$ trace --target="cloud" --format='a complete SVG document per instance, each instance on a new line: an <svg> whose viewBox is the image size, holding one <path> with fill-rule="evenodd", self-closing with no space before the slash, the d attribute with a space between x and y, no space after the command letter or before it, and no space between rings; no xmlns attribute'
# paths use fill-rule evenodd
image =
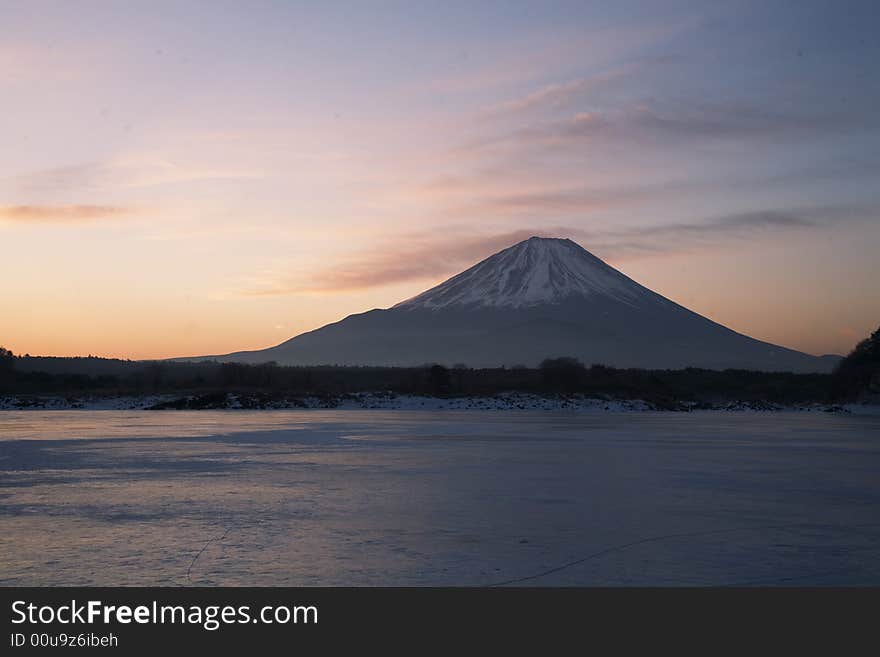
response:
<svg viewBox="0 0 880 657"><path fill-rule="evenodd" d="M587 87L589 83L587 79L577 79L563 84L553 84L520 98L497 105L486 111L487 118L521 113L537 107L557 107L583 92Z"/></svg>
<svg viewBox="0 0 880 657"><path fill-rule="evenodd" d="M461 231L447 230L445 238L431 234L413 234L387 242L380 251L373 250L344 259L337 264L301 277L282 277L259 284L242 292L248 296L262 296L307 293L346 292L417 280L441 277L473 264L491 254L536 234L547 235L546 229L541 231L519 230L492 235L462 235Z"/></svg>
<svg viewBox="0 0 880 657"><path fill-rule="evenodd" d="M703 222L685 223L678 223L648 227L639 229L639 234L661 234L672 235L680 237L684 234L713 234L772 228L805 228L816 227L817 223L803 214L784 210L763 210L748 212L736 213L709 219ZM811 214L817 212L813 210L805 214Z"/></svg>
<svg viewBox="0 0 880 657"><path fill-rule="evenodd" d="M694 137L725 138L753 137L795 139L831 133L843 133L866 127L865 117L859 113L828 112L815 113L776 112L735 105L692 105L685 109L672 108L668 110L646 107L640 107L624 117L624 123L652 135L680 138Z"/></svg>
<svg viewBox="0 0 880 657"><path fill-rule="evenodd" d="M562 83L550 84L521 97L494 105L481 112L481 118L490 120L513 118L536 110L556 110L564 107L590 91L594 91L626 76L631 72L632 66L607 72L584 78L579 78Z"/></svg>
<svg viewBox="0 0 880 657"><path fill-rule="evenodd" d="M697 185L688 181L672 181L648 185L595 188L576 187L491 195L466 203L460 208L458 212L496 218L533 216L540 217L568 215L582 217L600 210L627 205L633 205L659 199L666 195L680 193Z"/></svg>
<svg viewBox="0 0 880 657"><path fill-rule="evenodd" d="M876 209L858 206L830 206L798 209L769 209L727 214L694 221L580 232L586 246L601 256L621 260L650 255L660 255L727 247L743 242L770 239L799 232L829 230L843 222L855 222L876 216Z"/></svg>
<svg viewBox="0 0 880 657"><path fill-rule="evenodd" d="M0 44L0 84L18 84L38 81L43 84L77 82L88 76L94 76L104 68L102 64L108 60L106 53L102 53L95 44L78 44L76 49L58 47L54 45L40 45L23 42L13 42L8 31L4 35L4 42Z"/></svg>
<svg viewBox="0 0 880 657"><path fill-rule="evenodd" d="M771 112L750 107L718 104L691 104L685 107L662 107L646 105L575 113L565 119L544 121L521 128L473 140L465 148L475 150L497 147L507 148L569 146L580 148L592 142L632 142L642 144L646 141L683 142L698 140L732 140L753 139L787 141L853 133L866 130L876 130L880 125L874 115L859 110L818 113Z"/></svg>
<svg viewBox="0 0 880 657"><path fill-rule="evenodd" d="M617 260L727 246L733 243L785 232L822 229L837 221L867 216L857 208L815 208L803 210L758 210L663 225L587 229L563 226L526 228L494 234L473 235L463 228L447 228L440 236L430 233L414 234L386 241L380 250L373 250L351 256L332 266L300 276L271 276L240 292L246 296L267 296L292 294L348 292L419 280L435 282L457 273L496 252L534 235L548 237L565 237L573 239L601 257Z"/></svg>
<svg viewBox="0 0 880 657"><path fill-rule="evenodd" d="M586 30L580 25L558 26L551 31L539 31L524 40L520 39L500 51L491 51L489 42L481 43L480 58L472 58L466 51L462 53L459 70L427 80L425 87L434 92L462 94L476 92L482 93L488 89L506 88L542 79L550 70L582 69L587 64L592 67L605 67L646 48L659 44L699 25L701 19L695 15L685 18L659 23L650 22L598 27Z"/></svg>
<svg viewBox="0 0 880 657"><path fill-rule="evenodd" d="M19 205L15 206L0 206L0 221L7 223L82 223L115 218L129 213L131 209L114 206L85 205Z"/></svg>
<svg viewBox="0 0 880 657"><path fill-rule="evenodd" d="M257 172L228 169L184 166L161 158L128 158L107 162L90 162L69 166L41 170L14 177L14 183L20 193L68 191L73 189L101 190L113 188L137 188L203 180L223 180L261 177Z"/></svg>
<svg viewBox="0 0 880 657"><path fill-rule="evenodd" d="M649 207L651 214L669 215L670 207L710 202L720 209L741 206L742 199L760 197L763 203L781 203L785 206L800 199L840 196L827 190L829 181L853 186L856 180L875 178L880 170L880 160L870 155L811 159L805 162L768 167L762 162L747 170L734 170L731 157L718 171L697 158L694 165L662 166L663 162L646 153L637 170L624 173L601 162L593 168L590 161L573 167L570 159L564 158L558 163L538 158L498 158L481 167L472 165L478 154L464 156L459 171L416 181L405 180L382 200L389 211L432 213L442 217L473 217L481 220L544 221L580 224L587 219L599 218L603 212L628 208L640 213ZM862 185L863 195L870 197L870 185ZM746 153L749 162L753 161L751 153ZM817 185L827 185L822 192Z"/></svg>

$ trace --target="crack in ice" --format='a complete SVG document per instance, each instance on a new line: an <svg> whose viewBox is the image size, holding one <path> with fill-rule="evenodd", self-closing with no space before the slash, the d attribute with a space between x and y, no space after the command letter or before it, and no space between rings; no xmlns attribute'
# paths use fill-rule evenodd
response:
<svg viewBox="0 0 880 657"><path fill-rule="evenodd" d="M230 530L227 528L221 536L209 539L193 558L187 570L186 575L187 580L192 584L191 575L192 569L196 562L208 547L211 543L222 541L228 534Z"/></svg>

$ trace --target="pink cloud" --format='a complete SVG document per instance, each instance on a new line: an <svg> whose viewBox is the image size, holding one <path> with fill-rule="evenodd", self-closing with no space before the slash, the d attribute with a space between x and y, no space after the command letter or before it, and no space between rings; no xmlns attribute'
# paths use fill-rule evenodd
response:
<svg viewBox="0 0 880 657"><path fill-rule="evenodd" d="M0 206L0 220L11 223L79 223L116 218L129 213L129 209L113 206L89 205L20 205L16 206Z"/></svg>

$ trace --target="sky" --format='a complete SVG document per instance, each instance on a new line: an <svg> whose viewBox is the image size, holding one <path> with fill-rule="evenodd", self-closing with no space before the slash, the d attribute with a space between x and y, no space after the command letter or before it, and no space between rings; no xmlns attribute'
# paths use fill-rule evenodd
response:
<svg viewBox="0 0 880 657"><path fill-rule="evenodd" d="M654 0L599 2L57 2L0 0L0 344L18 353L147 359L264 348L352 313L388 307L531 235L569 237L639 282L698 313L754 337L815 354L845 353L880 325L880 41L875 30L880 11L873 2L663 2Z"/></svg>

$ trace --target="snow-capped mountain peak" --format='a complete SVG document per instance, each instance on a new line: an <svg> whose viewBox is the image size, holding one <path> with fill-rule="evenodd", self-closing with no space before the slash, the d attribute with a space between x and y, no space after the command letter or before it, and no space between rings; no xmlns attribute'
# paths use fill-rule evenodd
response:
<svg viewBox="0 0 880 657"><path fill-rule="evenodd" d="M654 294L611 267L569 239L532 237L495 254L435 287L393 307L411 309L436 309L454 306L481 307L508 307L517 308L560 302L571 297L609 296L629 304Z"/></svg>
<svg viewBox="0 0 880 657"><path fill-rule="evenodd" d="M587 363L654 369L693 367L712 369L756 369L769 371L828 372L835 362L756 340L724 327L640 285L568 239L532 238L499 252L441 284L389 309L372 309L293 337L269 349L199 358L224 361L294 365L419 366L426 363L465 364L471 367L499 367L516 363L536 367L545 359L568 355Z"/></svg>

